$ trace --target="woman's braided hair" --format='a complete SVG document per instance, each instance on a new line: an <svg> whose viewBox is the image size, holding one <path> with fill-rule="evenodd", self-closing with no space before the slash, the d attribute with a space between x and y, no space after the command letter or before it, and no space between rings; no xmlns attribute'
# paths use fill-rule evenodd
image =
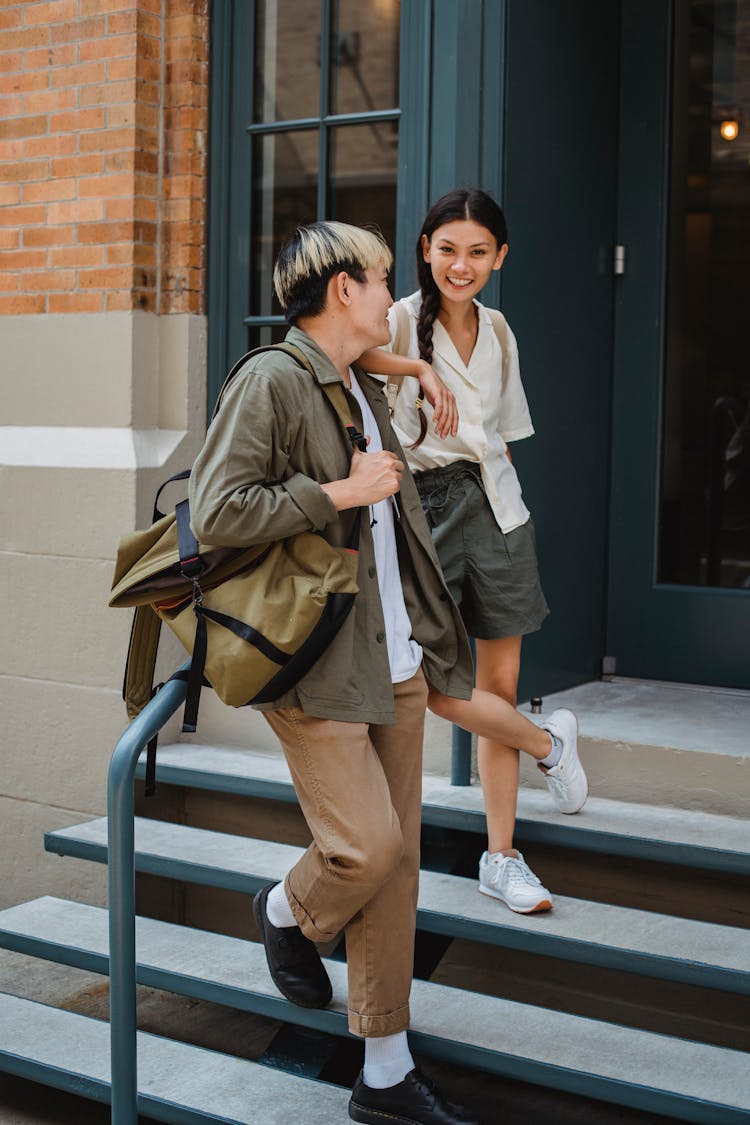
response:
<svg viewBox="0 0 750 1125"><path fill-rule="evenodd" d="M421 295L421 304L417 324L417 334L420 359L432 364L433 352L433 328L440 309L440 292L434 280L429 262L424 259L423 238L430 242L435 230L447 223L458 220L471 220L485 227L494 237L499 248L508 241L507 223L500 207L489 195L480 189L464 188L452 191L442 197L432 206L425 219L416 246L417 273ZM422 408L424 400L421 391L416 403L419 412L420 434L411 448L416 449L424 440L427 430L427 422Z"/></svg>

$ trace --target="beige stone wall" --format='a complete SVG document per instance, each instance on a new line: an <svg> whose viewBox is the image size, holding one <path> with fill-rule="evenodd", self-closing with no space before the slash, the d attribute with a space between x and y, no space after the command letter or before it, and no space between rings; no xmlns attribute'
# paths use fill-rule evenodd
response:
<svg viewBox="0 0 750 1125"><path fill-rule="evenodd" d="M105 812L106 771L111 751L126 722L120 691L131 614L106 608L115 552L120 535L149 522L154 488L168 474L191 464L205 427L205 223L208 75L208 0L9 0L0 17L0 247L0 348L3 394L0 412L0 591L4 606L0 658L0 906L50 892L103 900L105 868L44 855L42 832ZM183 659L174 644L162 660L169 669Z"/></svg>
<svg viewBox="0 0 750 1125"><path fill-rule="evenodd" d="M109 610L107 603L117 543L122 533L149 522L155 486L171 473L192 464L205 426L205 319L190 313L160 318L152 313L134 312L7 317L1 321L5 375L3 424L0 428L0 494L2 498L1 589L5 607L0 672L0 709L3 715L0 781L1 906L50 892L102 901L105 869L43 855L42 832L105 812L106 771L111 751L126 722L120 691L131 613ZM174 667L182 657L176 645L167 643L162 659L165 668Z"/></svg>

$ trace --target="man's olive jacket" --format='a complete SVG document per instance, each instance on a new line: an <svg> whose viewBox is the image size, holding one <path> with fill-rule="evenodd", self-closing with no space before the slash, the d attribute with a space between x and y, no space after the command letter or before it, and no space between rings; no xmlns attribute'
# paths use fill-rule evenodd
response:
<svg viewBox="0 0 750 1125"><path fill-rule="evenodd" d="M348 477L352 446L327 398L308 373L284 352L270 351L251 358L231 382L192 471L189 491L192 526L197 539L204 544L242 547L283 538L307 530L318 531L331 545L346 546L356 511L338 511L320 484ZM396 717L369 518L363 512L358 575L359 592L353 610L327 650L294 689L262 709L298 706L312 716L352 722L393 723ZM413 635L423 648L425 677L437 690L457 698L470 698L473 682L471 655L462 621L445 585L413 478L406 468L397 500L401 518L395 520L401 579ZM392 428L381 382L357 369L356 376L376 418L384 447L405 458ZM323 384L342 380L329 358L305 332L292 327L286 340L303 350ZM362 430L362 415L355 397L344 388L355 424Z"/></svg>

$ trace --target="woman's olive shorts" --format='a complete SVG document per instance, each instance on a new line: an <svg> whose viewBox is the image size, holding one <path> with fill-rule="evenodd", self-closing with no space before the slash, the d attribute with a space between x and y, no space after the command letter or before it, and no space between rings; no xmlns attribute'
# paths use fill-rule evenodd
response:
<svg viewBox="0 0 750 1125"><path fill-rule="evenodd" d="M468 633L475 638L487 640L524 635L538 630L549 611L539 580L533 520L506 534L498 526L484 492L479 464L460 460L444 468L415 473L415 480L448 588L459 608Z"/></svg>

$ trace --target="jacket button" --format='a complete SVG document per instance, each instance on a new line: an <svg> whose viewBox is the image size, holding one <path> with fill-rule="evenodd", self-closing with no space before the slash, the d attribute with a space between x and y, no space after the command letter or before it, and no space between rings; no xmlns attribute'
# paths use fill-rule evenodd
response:
<svg viewBox="0 0 750 1125"><path fill-rule="evenodd" d="M376 577L376 570L375 566L370 566L368 570L368 574L371 579Z"/></svg>
<svg viewBox="0 0 750 1125"><path fill-rule="evenodd" d="M377 632L376 639L378 643L382 643L385 639L385 633L381 631L381 632Z"/></svg>
<svg viewBox="0 0 750 1125"><path fill-rule="evenodd" d="M449 596L447 592L443 591L444 592L441 592L439 596L440 600L444 602L447 601Z"/></svg>

